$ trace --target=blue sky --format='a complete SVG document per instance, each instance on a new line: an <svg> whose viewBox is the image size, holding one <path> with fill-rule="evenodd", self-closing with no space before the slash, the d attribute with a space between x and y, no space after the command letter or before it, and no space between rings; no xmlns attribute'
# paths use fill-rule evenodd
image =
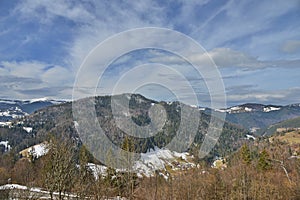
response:
<svg viewBox="0 0 300 200"><path fill-rule="evenodd" d="M96 45L114 34L134 28L151 27L169 28L183 33L197 41L207 52L212 58L218 67L224 82L228 106L249 102L269 104L287 104L300 102L300 0L280 1L237 1L196 0L186 1L182 0L166 1L109 1L83 0L79 1L71 0L25 0L21 1L9 0L1 0L0 8L0 98L7 98L26 99L44 97L59 99L71 99L73 86L78 69L86 56ZM115 81L118 76L145 58L159 56L155 59L172 66L165 58L167 54L147 50L139 53L134 52L122 57L126 62L120 64L116 63L106 75L107 80ZM168 92L155 88L156 93L149 88L138 91L157 99L172 100L173 96ZM198 92L199 104L205 105L208 99ZM195 83L189 78L195 88L203 87L201 83ZM99 87L99 94L105 94L105 88Z"/></svg>

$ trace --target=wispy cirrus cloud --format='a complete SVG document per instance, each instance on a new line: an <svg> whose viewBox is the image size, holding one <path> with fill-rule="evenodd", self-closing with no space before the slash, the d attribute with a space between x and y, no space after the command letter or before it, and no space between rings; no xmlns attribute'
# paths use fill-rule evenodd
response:
<svg viewBox="0 0 300 200"><path fill-rule="evenodd" d="M230 1L220 6L220 10L215 11L215 13L211 15L208 22L205 23L205 27L195 32L201 41L203 41L205 47L210 48L226 44L231 46L234 45L233 41L238 40L247 40L247 38L251 40L252 36L264 35L267 31L273 30L273 32L267 34L270 35L280 33L284 34L290 30L285 30L276 26L279 25L287 27L295 25L295 21L291 21L279 22L283 17L290 18L288 14L299 10L299 1L293 0L288 3L281 1L273 1L272 3L269 1ZM243 46L248 43L238 43ZM208 28L212 31L207 31Z"/></svg>
<svg viewBox="0 0 300 200"><path fill-rule="evenodd" d="M257 89L264 92L274 99L277 99L268 91L275 91L278 87L282 91L297 87L299 83L294 74L299 74L300 58L299 44L300 38L300 23L299 19L300 5L298 0L284 1L239 1L235 0L227 1L213 1L207 0L185 1L181 0L169 1L107 1L71 0L65 1L25 0L23 1L0 1L0 57L1 95L9 96L17 98L28 98L50 94L59 98L63 96L71 96L70 87L74 81L77 70L85 57L95 46L112 35L129 29L150 26L170 28L181 32L190 36L203 46L214 61L218 65L226 87L230 88L239 85L248 85L255 81ZM187 75L189 81L197 88L201 89L198 79L189 68L170 55L161 55L153 50L152 61L175 66ZM141 58L128 56L123 61L119 60L120 68L112 70L107 74L111 80L130 69L130 64L143 63ZM188 58L204 65L208 63L202 55L191 54ZM173 77L165 74L165 78L172 80ZM114 44L113 48L119 48L120 44ZM174 41L178 46L183 45L178 41ZM46 88L55 88L51 92ZM263 101L261 97L256 101ZM150 39L145 36L145 40ZM251 90L253 95L255 91ZM234 95L233 91L230 95Z"/></svg>
<svg viewBox="0 0 300 200"><path fill-rule="evenodd" d="M242 68L248 70L254 70L266 68L300 68L300 59L296 60L260 60L256 57L254 57L245 53L228 48L216 48L202 54L191 54L188 59L200 65L206 66L210 66L211 58L217 66L221 68L228 67L236 67L237 69ZM185 64L182 62L182 58L172 55L160 55L152 58L152 62L162 62L170 64Z"/></svg>
<svg viewBox="0 0 300 200"><path fill-rule="evenodd" d="M26 0L21 2L14 8L12 13L15 14L21 15L21 18L25 20L30 20L34 19L39 21L40 23L45 24L51 25L56 19L60 17L72 21L76 23L87 23L91 22L95 19L93 15L88 11L89 5L81 3L77 4L71 1L63 1L55 0L51 1L43 0L38 0L26 1Z"/></svg>

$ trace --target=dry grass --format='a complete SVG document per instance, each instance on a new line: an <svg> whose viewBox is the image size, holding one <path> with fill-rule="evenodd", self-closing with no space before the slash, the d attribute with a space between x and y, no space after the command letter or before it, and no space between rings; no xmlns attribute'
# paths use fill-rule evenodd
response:
<svg viewBox="0 0 300 200"><path fill-rule="evenodd" d="M276 136L274 137L282 141L288 142L290 144L300 144L300 131L293 131L285 133L283 136Z"/></svg>

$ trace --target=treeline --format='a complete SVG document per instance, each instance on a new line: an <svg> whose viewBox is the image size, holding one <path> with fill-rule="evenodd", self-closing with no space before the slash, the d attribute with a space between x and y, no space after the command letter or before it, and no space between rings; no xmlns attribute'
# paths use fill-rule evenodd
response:
<svg viewBox="0 0 300 200"><path fill-rule="evenodd" d="M131 199L194 199L214 200L227 199L245 200L284 199L295 200L300 199L300 160L297 156L293 156L300 146L291 146L278 140L271 143L267 140L263 140L252 143L245 144L236 152L226 158L227 168L221 169L217 169L211 168L211 164L201 159L196 168L186 171L176 171L168 170L168 178L161 176L160 171L157 171L155 176L150 178L137 178L136 174L132 173L116 171L114 168L108 168L105 175L99 172L95 174L87 164L91 162L97 162L83 145L79 150L74 143L67 140L59 140L52 138L50 144L50 150L48 154L40 158L27 158L19 159L15 157L14 152L10 152L0 156L0 184L15 183L32 187L40 187L50 192L52 198L63 199L65 194L73 194L79 199L101 199L110 197L121 196ZM133 151L134 145L128 138L123 143L122 148L129 151ZM109 152L107 152L107 159L109 159ZM59 194L54 196L54 192Z"/></svg>

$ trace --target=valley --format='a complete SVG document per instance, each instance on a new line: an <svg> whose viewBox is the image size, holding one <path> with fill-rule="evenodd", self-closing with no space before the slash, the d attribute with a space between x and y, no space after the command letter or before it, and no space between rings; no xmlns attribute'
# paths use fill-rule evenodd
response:
<svg viewBox="0 0 300 200"><path fill-rule="evenodd" d="M148 199L164 199L165 195L169 196L178 197L180 191L193 199L215 199L207 196L212 193L212 186L220 188L213 193L222 199L225 194L233 198L237 197L258 195L260 199L264 199L264 190L256 190L260 185L276 188L278 197L284 193L277 187L282 187L281 183L275 181L272 185L266 186L265 181L270 181L275 173L277 178L286 182L285 188L291 191L291 198L297 197L297 178L300 150L299 118L293 118L299 111L299 106L292 105L276 107L250 104L222 110L214 110L192 106L188 107L200 113L200 124L195 137L190 147L184 151L178 152L163 147L176 135L180 118L180 107L189 105L183 105L178 102L159 102L149 99L137 94L130 94L130 114L135 123L141 126L147 125L151 120L148 115L148 111L155 103L163 106L167 113L167 120L161 132L151 137L143 139L129 136L115 125L110 107L111 96L99 96L94 99L98 122L106 132L107 136L117 145L130 151L138 152L141 156L131 165L132 173L126 169L115 169L100 162L94 152L89 150L81 140L76 128L76 123L72 115L72 102L65 102L55 103L42 101L30 108L31 114L21 110L23 104L18 101L2 102L1 112L6 113L14 107L18 108L18 117L2 118L3 125L0 129L0 184L0 195L10 194L29 196L39 198L49 198L53 195L62 199L68 194L75 197L84 196L93 200L98 195L114 199L118 196L131 199L141 199L144 191L152 191ZM210 154L201 159L198 158L199 148L203 142L210 119L219 120L217 112L227 112L227 117L220 137ZM46 170L57 162L56 169L64 162L67 170L60 172L62 177L67 175L65 181L57 179L54 171ZM251 120L251 126L258 126L268 134L263 134L252 132L247 123ZM269 125L270 121L263 122L264 126L255 123L265 118L267 115L269 119L274 118L275 124ZM113 155L108 152L103 152L106 156L106 163ZM193 185L208 191L198 193ZM83 99L81 104L83 108L90 99ZM57 181L61 181L62 187L54 187ZM247 190L240 184L247 180ZM234 119L246 120L242 123L235 123ZM117 98L127 98L127 93ZM257 176L267 175L263 180ZM92 187L88 190L80 190L86 187ZM281 118L287 120L276 123ZM255 177L261 181L255 183ZM26 102L27 109L31 103ZM285 165L278 164L277 159ZM42 189L33 189L37 187Z"/></svg>

